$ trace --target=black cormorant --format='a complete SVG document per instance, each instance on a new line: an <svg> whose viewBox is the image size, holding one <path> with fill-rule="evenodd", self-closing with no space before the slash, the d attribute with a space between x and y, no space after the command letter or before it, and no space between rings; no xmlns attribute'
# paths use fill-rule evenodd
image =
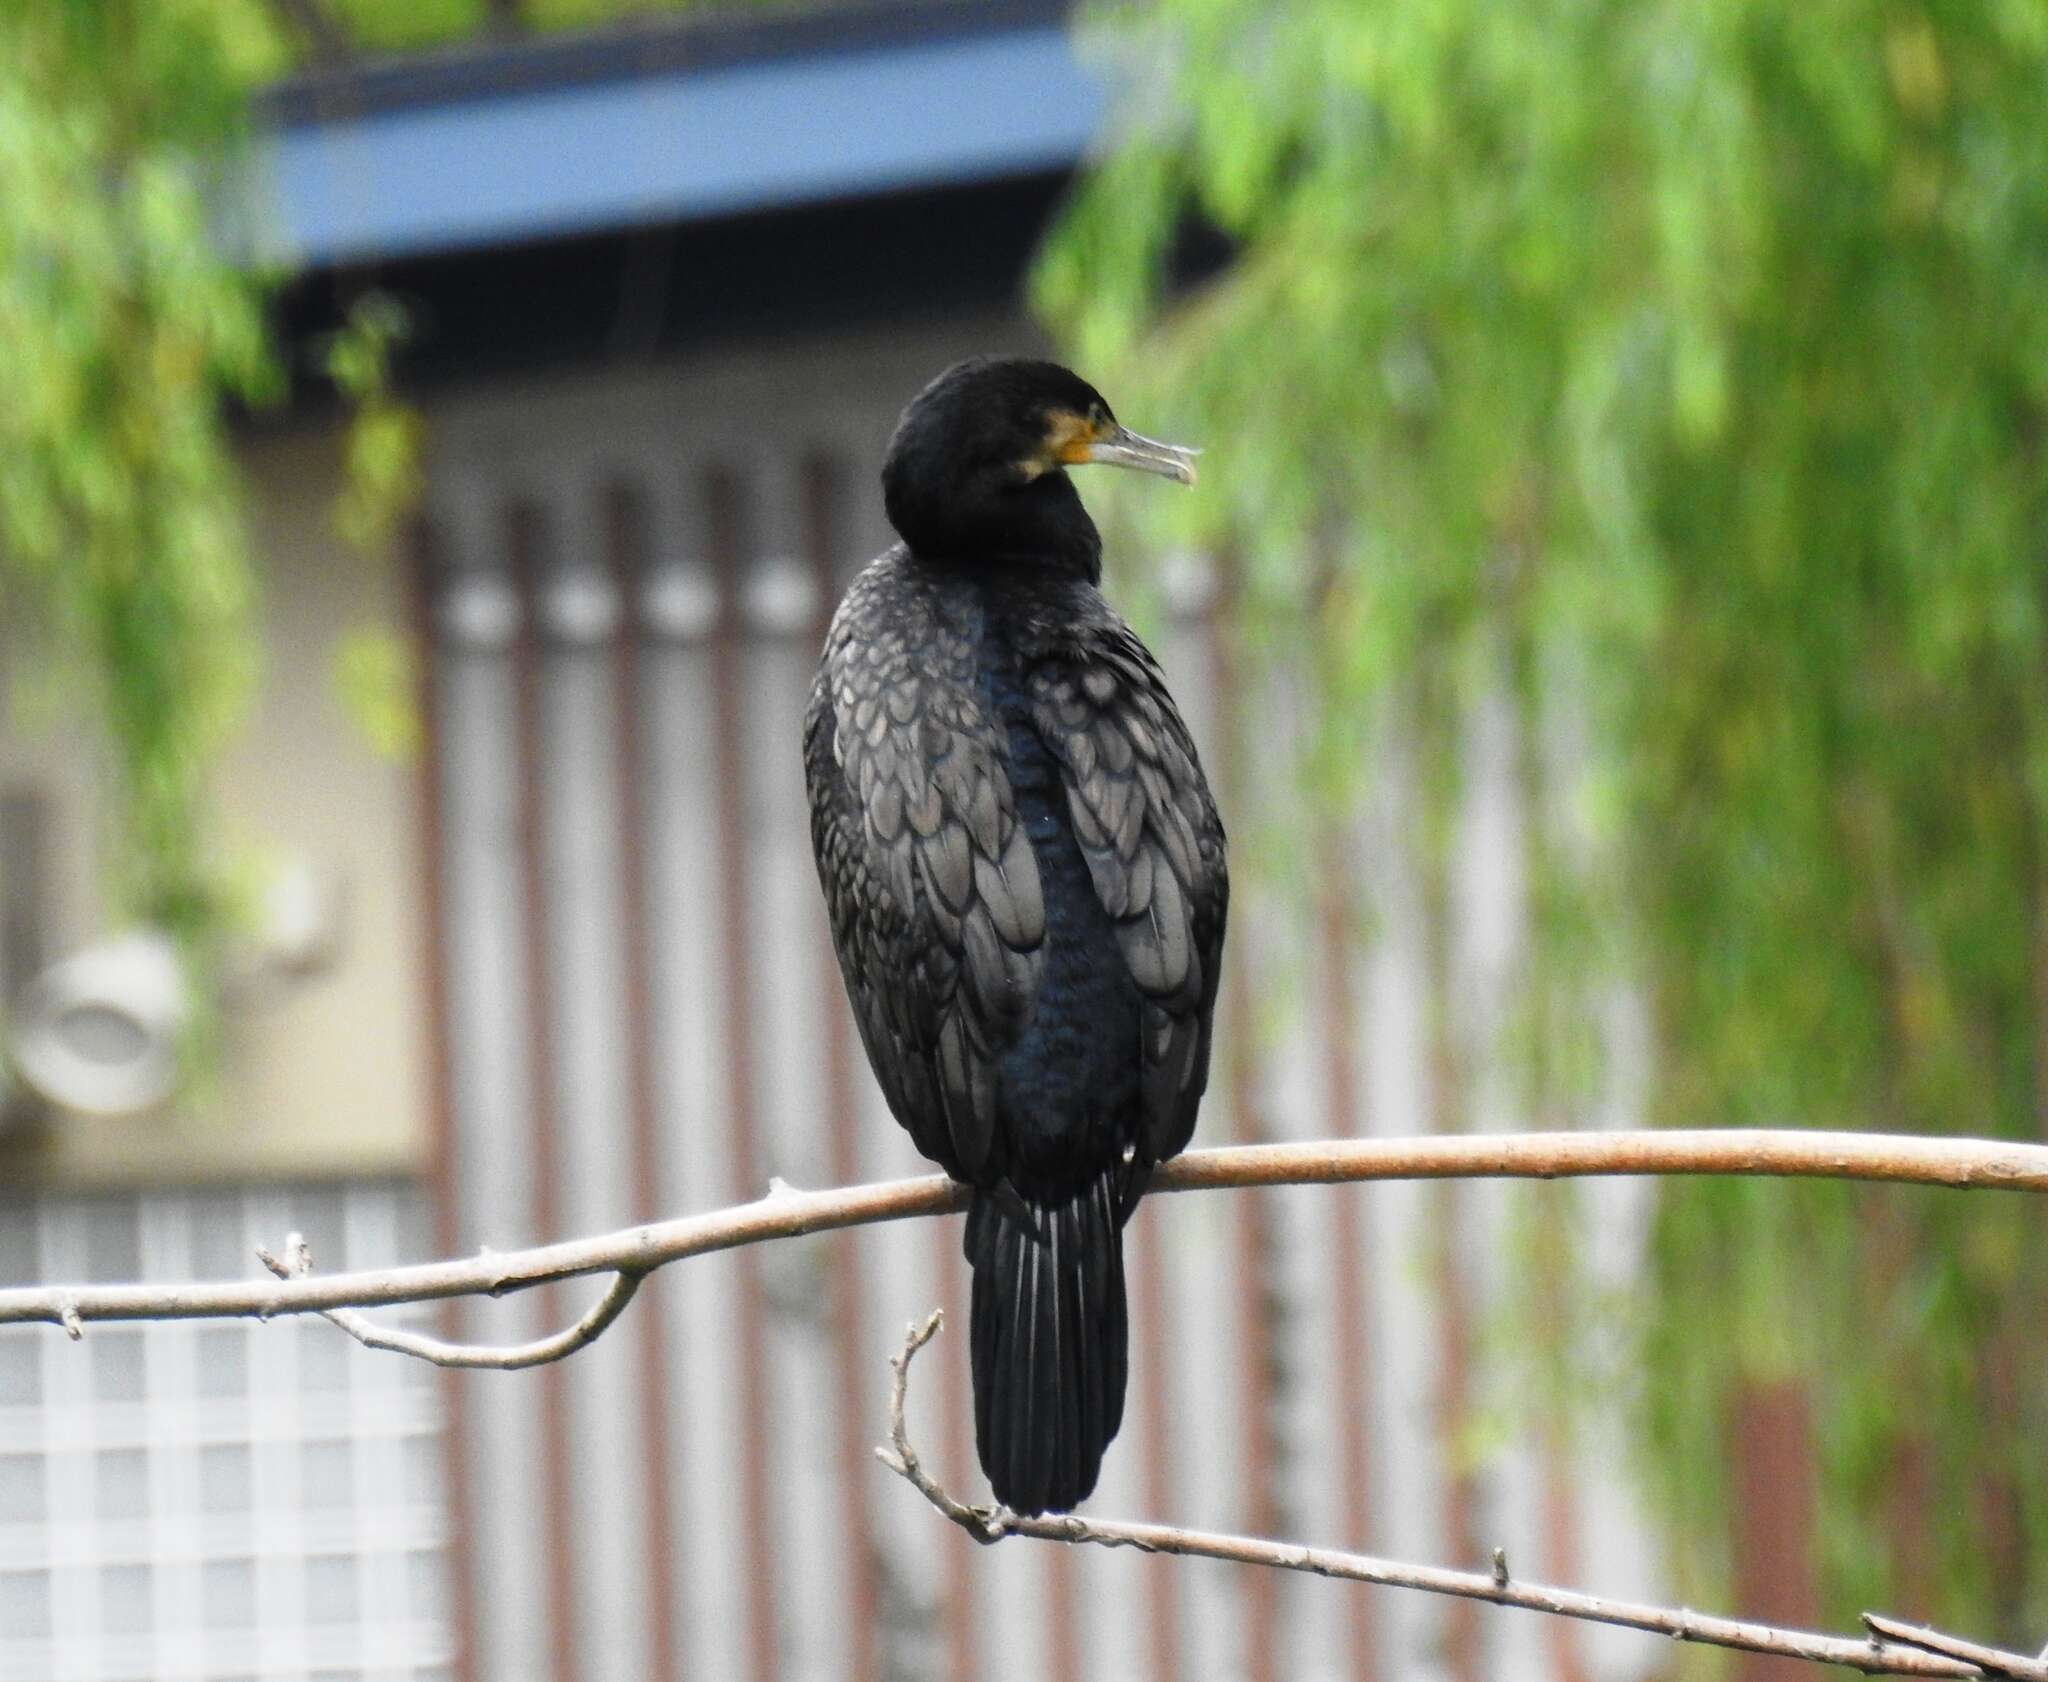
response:
<svg viewBox="0 0 2048 1682"><path fill-rule="evenodd" d="M1089 1494L1122 1415L1129 1348L1120 1234L1154 1164L1186 1147L1205 1085L1228 893L1224 833L1190 738L1153 657L1099 592L1100 538L1065 469L1094 461L1192 481L1191 452L1128 433L1089 384L1051 362L980 357L944 371L903 411L882 470L887 516L902 539L861 573L836 611L808 707L804 747L813 841L834 943L868 1057L893 1112L922 1152L975 1189L963 1241L973 1272L971 1352L980 1461L999 1501L1021 1514L1070 1509Z"/></svg>

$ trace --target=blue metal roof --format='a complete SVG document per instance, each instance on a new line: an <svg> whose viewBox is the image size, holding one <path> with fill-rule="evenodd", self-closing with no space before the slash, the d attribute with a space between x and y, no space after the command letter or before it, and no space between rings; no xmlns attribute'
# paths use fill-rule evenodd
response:
<svg viewBox="0 0 2048 1682"><path fill-rule="evenodd" d="M273 125L261 150L254 244L268 255L314 267L461 250L1058 168L1076 161L1100 125L1105 91L1076 59L1056 6L974 7L954 5L835 14L717 33L679 30L593 55L590 48L486 54L373 77L287 90L272 104Z"/></svg>

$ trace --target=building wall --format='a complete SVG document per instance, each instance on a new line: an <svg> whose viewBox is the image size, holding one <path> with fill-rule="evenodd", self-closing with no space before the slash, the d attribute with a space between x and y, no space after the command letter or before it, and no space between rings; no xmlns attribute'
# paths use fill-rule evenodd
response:
<svg viewBox="0 0 2048 1682"><path fill-rule="evenodd" d="M354 554L334 536L331 512L340 458L335 430L309 427L255 435L245 453L260 566L262 676L243 728L219 775L218 840L232 879L253 889L281 866L301 859L340 890L337 962L306 978L266 979L238 990L225 1002L226 1055L218 1076L168 1113L115 1121L72 1116L0 1131L0 1185L109 1188L201 1179L407 1172L420 1167L425 1092L414 771L379 754L342 708L334 664L340 637L362 626L407 631L401 568ZM59 958L113 932L106 896L104 769L33 648L16 646L9 703L0 700L0 792L36 798L47 826L37 883L12 886L35 897L44 960Z"/></svg>
<svg viewBox="0 0 2048 1682"><path fill-rule="evenodd" d="M325 427L254 439L245 459L257 494L256 542L266 577L264 692L221 776L221 809L228 835L262 865L300 856L339 887L340 948L334 966L308 979L272 987L231 1021L228 1105L249 1138L234 1154L247 1165L246 1148L275 1152L298 1173L385 1173L421 1167L427 1090L416 767L380 753L343 706L335 663L343 636L365 630L411 637L406 571L396 557L365 558L338 541L331 513L339 480L338 437Z"/></svg>

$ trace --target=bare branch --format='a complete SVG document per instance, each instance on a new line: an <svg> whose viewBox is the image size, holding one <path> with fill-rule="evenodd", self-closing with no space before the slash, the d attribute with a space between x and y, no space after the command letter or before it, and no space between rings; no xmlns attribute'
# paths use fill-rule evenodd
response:
<svg viewBox="0 0 2048 1682"><path fill-rule="evenodd" d="M377 1324L356 1310L345 1308L328 1309L321 1316L369 1348L413 1356L446 1368L519 1370L558 1361L590 1344L619 1317L636 1293L645 1275L623 1270L614 1275L608 1290L578 1321L558 1332L523 1344L499 1346L467 1345ZM287 1237L286 1261L260 1245L255 1252L264 1266L281 1279L309 1278L313 1272L310 1246L296 1231Z"/></svg>
<svg viewBox="0 0 2048 1682"><path fill-rule="evenodd" d="M890 1444L875 1451L884 1464L904 1478L940 1513L985 1544L1013 1535L1069 1544L1089 1544L1302 1572L1358 1583L1410 1589L1634 1629L1686 1641L1848 1667L1870 1674L1952 1678L2006 1677L2021 1682L2048 1682L2048 1672L2039 1661L1866 1614L1872 1634L1864 1639L1793 1630L1692 1611L1624 1601L1509 1579L1504 1551L1496 1548L1488 1573L1460 1571L1276 1541L1151 1524L1085 1518L1071 1514L1026 1518L1002 1509L962 1504L927 1472L908 1436L905 1419L910 1363L940 1329L941 1313L909 1328L901 1353L891 1358Z"/></svg>
<svg viewBox="0 0 2048 1682"><path fill-rule="evenodd" d="M495 1296L596 1273L646 1274L671 1261L778 1238L965 1209L966 1190L937 1175L825 1192L797 1192L784 1187L748 1204L529 1249L493 1252L456 1260L280 1280L176 1284L29 1287L0 1290L0 1323L64 1323L66 1313L79 1322L273 1317L350 1308L374 1308L476 1295Z"/></svg>
<svg viewBox="0 0 2048 1682"><path fill-rule="evenodd" d="M1930 1136L1755 1130L1702 1130L1429 1136L1245 1146L1189 1153L1157 1169L1150 1186L1155 1193L1266 1186L1444 1178L1728 1174L1886 1181L1952 1187L2048 1192L2048 1145ZM644 1275L661 1266L693 1255L820 1231L960 1211L966 1207L966 1189L936 1176L818 1192L778 1188L754 1203L524 1250L380 1270L250 1282L0 1288L0 1325L40 1321L75 1331L87 1322L275 1316L492 1295L595 1273Z"/></svg>
<svg viewBox="0 0 2048 1682"><path fill-rule="evenodd" d="M47 1323L78 1339L86 1322L323 1315L365 1344L450 1366L513 1369L559 1359L596 1339L623 1311L648 1273L674 1260L772 1239L964 1210L968 1190L939 1176L805 1193L775 1181L767 1196L749 1204L520 1251L382 1270L315 1276L304 1239L292 1234L285 1259L258 1250L274 1281L159 1285L59 1286L0 1289L0 1324ZM1239 1147L1191 1153L1162 1166L1151 1181L1152 1192L1438 1178L1720 1174L1847 1179L2048 1192L2048 1145L1941 1137L1751 1130L1437 1136ZM878 1455L950 1520L990 1544L1006 1535L1205 1557L1441 1594L1659 1633L1678 1639L1847 1666L1867 1673L2048 1682L2048 1652L2034 1659L1866 1613L1870 1637L1861 1641L1610 1599L1511 1579L1500 1549L1487 1573L1455 1571L1259 1539L1065 1516L1027 1518L957 1502L922 1466L904 1425L910 1362L941 1326L938 1314L910 1329L894 1367L890 1445ZM597 1273L613 1275L606 1293L575 1324L544 1339L507 1347L468 1346L377 1325L353 1310L508 1292Z"/></svg>

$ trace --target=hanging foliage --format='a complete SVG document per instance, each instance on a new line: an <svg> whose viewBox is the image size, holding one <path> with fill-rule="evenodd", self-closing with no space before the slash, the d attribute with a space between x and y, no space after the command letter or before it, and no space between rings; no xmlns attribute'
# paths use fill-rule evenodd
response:
<svg viewBox="0 0 2048 1682"><path fill-rule="evenodd" d="M1507 694L1521 713L1529 947L1518 1042L1537 1111L1590 1091L1601 974L1625 976L1652 1020L1651 1113L1672 1125L1802 1124L2038 1135L2048 1118L2048 274L2048 5L2004 3L1688 4L1167 0L1100 20L1144 112L1091 175L1040 266L1041 299L1084 363L1162 427L1216 444L1204 496L1146 508L1171 541L1237 539L1247 619L1313 641L1331 764L1372 775L1370 722L1426 678L1464 720L1480 693ZM2048 1622L2046 1246L2018 1205L1705 1182L1662 1192L1637 1353L1645 1437L1680 1563L1695 1582L1722 1567L1729 1421L1742 1385L1803 1380L1822 1444L1824 1586L1844 1611L1913 1585L1923 1613L2022 1639ZM1218 279L1172 291L1176 242L1192 222L1221 230L1236 254ZM1424 781L1454 788L1458 730L1441 732ZM1926 1499L1898 1522L1907 1467Z"/></svg>
<svg viewBox="0 0 2048 1682"><path fill-rule="evenodd" d="M250 73L236 52L251 36L255 8L213 0L110 0L92 5L14 6L0 10L0 342L8 347L8 377L0 383L0 570L14 614L34 613L106 725L121 903L129 911L190 935L214 917L216 891L199 821L205 771L250 683L252 649L241 491L225 430L224 399L261 399L277 385L263 324L264 279L224 260L210 238L210 203L241 132Z"/></svg>
<svg viewBox="0 0 2048 1682"><path fill-rule="evenodd" d="M205 977L231 912L233 870L208 834L208 777L251 689L258 654L245 486L235 458L231 417L281 395L284 375L265 312L280 275L252 268L222 236L223 212L243 183L252 93L288 63L268 9L249 0L95 0L95 4L0 7L0 342L8 346L8 377L0 383L0 601L32 673L101 726L78 747L104 769L113 912L170 930ZM391 352L404 327L388 299L367 293L326 348L324 368L350 414L337 519L343 537L367 554L387 547L394 518L417 495L418 420L391 392ZM391 647L359 633L337 664L352 693L403 676ZM358 710L378 716L380 745L406 748L405 709L384 694Z"/></svg>

